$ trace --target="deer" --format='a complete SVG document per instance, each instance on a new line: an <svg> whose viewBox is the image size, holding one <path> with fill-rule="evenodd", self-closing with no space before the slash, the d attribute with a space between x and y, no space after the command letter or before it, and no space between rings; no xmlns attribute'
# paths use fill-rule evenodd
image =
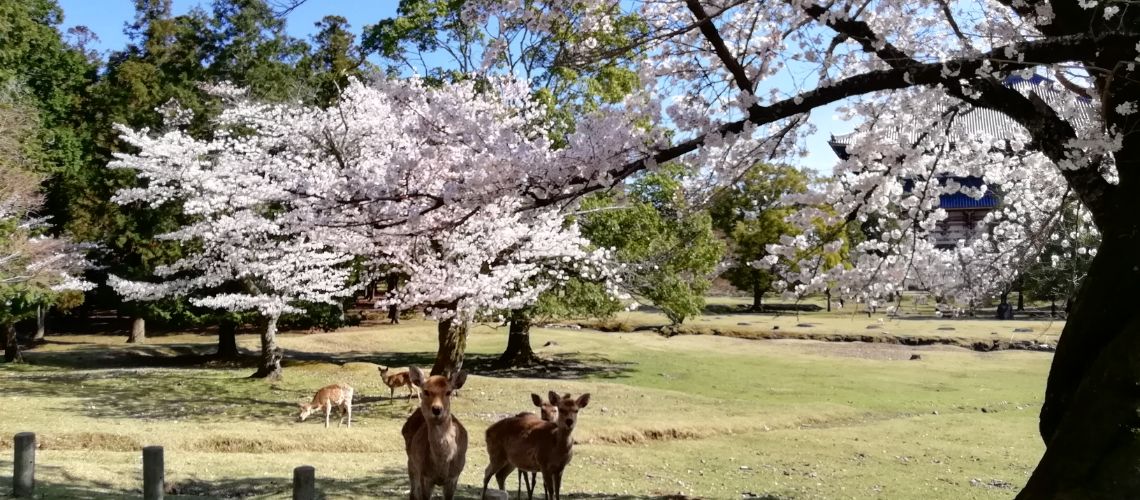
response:
<svg viewBox="0 0 1140 500"><path fill-rule="evenodd" d="M390 388L390 399L394 399L394 393L395 389L406 386L409 392L408 398L415 396L415 387L411 380L407 371L389 374L390 368L385 366L379 366L378 369L381 375L384 384Z"/></svg>
<svg viewBox="0 0 1140 500"><path fill-rule="evenodd" d="M544 490L547 499L560 500L562 473L572 458L573 433L578 412L589 404L590 394L586 393L575 399L569 393L561 397L551 390L548 395L549 403L557 408L558 412L554 422L544 421L532 414L505 418L488 427L485 434L489 459L483 483L483 497L492 476L496 478L500 490L504 490L506 477L516 468L528 471L541 471L544 482Z"/></svg>
<svg viewBox="0 0 1140 500"><path fill-rule="evenodd" d="M331 413L334 407L338 409L341 417L338 421L338 428L347 417L347 426L351 428L352 402L354 389L347 384L337 383L319 389L310 403L300 403L299 421L303 422L314 412L323 410L325 414L325 428L329 427Z"/></svg>
<svg viewBox="0 0 1140 500"><path fill-rule="evenodd" d="M410 500L429 500L436 486L442 486L445 500L453 500L459 477L465 465L465 457L468 445L468 434L461 422L451 413L450 405L453 392L463 386L467 376L466 372L460 371L448 376L437 375L428 377L417 367L409 367L409 376L412 383L420 389L420 407L409 416L401 429L408 458L408 471L411 487Z"/></svg>
<svg viewBox="0 0 1140 500"><path fill-rule="evenodd" d="M558 413L557 406L543 400L539 395L532 393L531 396L533 404L539 408L539 417L542 421L551 422L556 420ZM533 492L537 482L537 471L529 471L519 468L518 471L518 489L516 493L516 498L521 498L521 489L525 480L528 493L528 499L533 499ZM528 412L523 412L516 415L516 417L533 417L535 414ZM529 472L529 477L527 476L527 472Z"/></svg>

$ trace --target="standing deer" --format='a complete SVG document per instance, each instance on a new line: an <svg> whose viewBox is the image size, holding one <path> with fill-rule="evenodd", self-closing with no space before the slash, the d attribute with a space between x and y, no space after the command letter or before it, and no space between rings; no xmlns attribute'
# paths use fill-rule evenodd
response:
<svg viewBox="0 0 1140 500"><path fill-rule="evenodd" d="M379 370L384 384L390 388L390 399L394 399L394 392L397 388L407 386L409 393L409 398L415 395L415 388L407 371L389 374L390 367L383 366L379 366Z"/></svg>
<svg viewBox="0 0 1140 500"><path fill-rule="evenodd" d="M557 408L558 414L555 422L548 422L532 415L509 417L493 424L486 431L487 448L490 462L485 471L483 490L484 496L492 475L496 478L500 490L504 490L506 477L516 468L542 472L546 499L560 500L561 482L563 471L572 458L573 432L578 411L588 405L590 394L586 393L575 399L568 394L561 397L551 390L548 395L550 404Z"/></svg>
<svg viewBox="0 0 1140 500"><path fill-rule="evenodd" d="M540 410L539 416L542 421L553 422L557 419L558 411L557 406L543 400L538 394L531 393L532 401ZM519 481L519 489L517 492L516 497L521 499L521 487L525 480L528 493L528 499L533 499L533 492L537 482L537 471L531 470L530 472L519 467L518 471ZM535 414L528 412L523 412L516 415L516 417L533 417ZM527 474L529 472L529 478Z"/></svg>
<svg viewBox="0 0 1140 500"><path fill-rule="evenodd" d="M340 383L320 388L310 403L300 403L299 421L303 422L314 412L323 410L325 414L325 428L329 427L331 412L334 407L338 408L341 417L338 421L338 428L347 416L347 426L351 427L352 402L354 389L346 384Z"/></svg>
<svg viewBox="0 0 1140 500"><path fill-rule="evenodd" d="M429 500L435 486L442 486L445 500L453 500L459 477L464 467L468 441L467 431L458 419L450 411L452 392L463 386L467 375L461 371L448 377L438 375L427 378L419 368L414 366L409 369L410 380L420 389L421 404L419 410L408 417L401 431L405 441L408 460L408 470L411 487L410 500Z"/></svg>

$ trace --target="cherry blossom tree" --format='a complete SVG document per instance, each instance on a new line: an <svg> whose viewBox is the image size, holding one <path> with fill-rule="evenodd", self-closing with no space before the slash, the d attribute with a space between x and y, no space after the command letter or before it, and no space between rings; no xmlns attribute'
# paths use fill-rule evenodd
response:
<svg viewBox="0 0 1140 500"><path fill-rule="evenodd" d="M456 226L446 231L390 239L382 246L383 260L409 278L405 284L379 302L377 306L394 303L404 307L426 305L428 315L438 320L439 350L432 373L454 373L462 367L469 323L477 318L522 308L534 303L544 290L573 276L604 283L612 295L619 296L608 252L603 249L590 249L590 243L579 234L578 227L556 211L547 210L536 213L521 213L522 200L505 198L480 210Z"/></svg>
<svg viewBox="0 0 1140 500"><path fill-rule="evenodd" d="M352 238L329 236L334 229L293 224L289 217L291 194L265 182L274 166L243 145L245 140L258 136L257 123L240 113L224 113L219 120L219 129L212 139L197 139L176 128L152 137L148 130L133 130L120 126L123 140L138 150L134 153L120 153L110 167L134 170L145 182L143 187L120 190L114 201L122 204L142 203L153 207L168 203L178 203L189 221L179 229L159 237L181 242L185 255L172 264L156 267L156 281L131 281L111 276L107 282L127 300L153 300L170 296L189 296L196 306L235 312L257 311L267 322L261 334L261 356L254 377L280 377L282 353L276 342L277 321L283 313L299 312L301 303L337 303L337 298L351 295L349 262L354 255L336 249L329 241L347 242Z"/></svg>

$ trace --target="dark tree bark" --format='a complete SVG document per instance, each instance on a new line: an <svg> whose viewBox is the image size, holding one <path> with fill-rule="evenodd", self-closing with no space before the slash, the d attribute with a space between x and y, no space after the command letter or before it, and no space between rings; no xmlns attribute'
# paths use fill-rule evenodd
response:
<svg viewBox="0 0 1140 500"><path fill-rule="evenodd" d="M261 352L257 371L250 378L259 378L280 379L282 375L282 369L280 364L283 357L283 350L279 348L276 341L277 326L278 316L271 316L268 319L266 328L261 332Z"/></svg>
<svg viewBox="0 0 1140 500"><path fill-rule="evenodd" d="M146 337L145 318L138 316L134 316L132 322L132 324L128 338L126 343L140 343L145 341Z"/></svg>
<svg viewBox="0 0 1140 500"><path fill-rule="evenodd" d="M509 323L509 330L507 347L503 354L491 366L496 369L531 366L541 363L541 359L534 353L531 344L530 329L532 325L532 317L528 308L512 311Z"/></svg>
<svg viewBox="0 0 1140 500"><path fill-rule="evenodd" d="M832 311L832 306L831 293L830 288L825 289L826 303L826 309L827 313Z"/></svg>
<svg viewBox="0 0 1140 500"><path fill-rule="evenodd" d="M386 287L389 294L396 290L399 285L399 275L396 273L389 273L386 277ZM399 324L399 318L400 312L397 304L391 304L388 308L388 312L387 316L391 324Z"/></svg>
<svg viewBox="0 0 1140 500"><path fill-rule="evenodd" d="M431 375L455 374L462 369L467 340L468 325L466 321L453 317L438 322L438 350L436 360L431 371Z"/></svg>
<svg viewBox="0 0 1140 500"><path fill-rule="evenodd" d="M237 358L239 353L237 348L236 339L236 335L238 328L238 323L230 318L225 318L219 323L218 332L218 349L214 356L223 359L233 359Z"/></svg>
<svg viewBox="0 0 1140 500"><path fill-rule="evenodd" d="M44 340L46 332L46 314L48 308L42 305L37 305L37 310L36 315L37 325L33 341L37 343Z"/></svg>
<svg viewBox="0 0 1140 500"><path fill-rule="evenodd" d="M1008 299L1009 292L1006 291L1001 294L999 303L996 309L996 319L1003 320L1012 319L1013 316L1012 311L1012 306L1009 304Z"/></svg>
<svg viewBox="0 0 1140 500"><path fill-rule="evenodd" d="M752 289L753 295L753 302L751 308L752 311L757 312L761 311L762 307L762 297L766 290L762 285L760 277L758 272L754 272Z"/></svg>
<svg viewBox="0 0 1140 500"><path fill-rule="evenodd" d="M1022 279L1018 283L1018 288L1017 292L1018 294L1016 310L1019 311L1024 311L1024 284Z"/></svg>
<svg viewBox="0 0 1140 500"><path fill-rule="evenodd" d="M1040 419L1040 432L1048 448L1018 499L1103 498L1137 498L1140 494L1140 476L1135 469L1140 460L1140 324L1140 312L1133 303L1140 294L1140 224L1133 223L1130 231L1110 230L1102 232L1104 238L1075 301L1059 341L1050 372Z"/></svg>
<svg viewBox="0 0 1140 500"><path fill-rule="evenodd" d="M8 322L5 326L5 343L4 358L5 362L18 362L22 361L22 356L20 352L15 324L14 322Z"/></svg>

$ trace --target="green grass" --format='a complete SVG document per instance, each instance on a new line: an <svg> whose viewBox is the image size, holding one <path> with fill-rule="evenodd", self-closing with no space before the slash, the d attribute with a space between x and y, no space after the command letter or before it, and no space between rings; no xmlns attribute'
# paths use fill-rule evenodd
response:
<svg viewBox="0 0 1140 500"><path fill-rule="evenodd" d="M991 343L995 342L1008 343L1027 341L1054 345L1065 325L1063 320L1041 319L1024 319L997 321L981 317L939 318L934 316L933 300L925 305L916 305L912 297L907 294L897 315L887 316L882 308L870 316L858 305L849 302L846 308L831 311L752 314L734 311L751 305L751 299L739 297L708 297L708 314L688 319L677 329L677 333L701 335L715 335L746 338L788 338L840 340L854 336L889 342L899 342L907 338L927 340L934 339L941 343L968 346L977 342ZM620 313L609 319L581 321L581 324L614 331L633 331L661 327L670 323L664 314L649 307ZM802 302L823 306L823 300L814 296Z"/></svg>
<svg viewBox="0 0 1140 500"><path fill-rule="evenodd" d="M757 341L707 336L662 337L648 332L626 333L538 329L533 336L540 353L565 367L540 380L528 372L472 376L453 408L472 436L462 483L464 498L476 498L486 460L482 430L502 416L529 409L529 392L592 392L591 405L581 413L574 459L563 481L568 498L656 498L674 493L703 498L740 498L743 492L775 498L1011 498L1043 451L1035 425L1050 355L1030 352L979 353L951 347L912 348L884 344ZM389 400L374 364L429 365L435 345L433 324L414 320L404 325L367 327L313 335L286 334L280 339L292 360L279 384L243 378L251 371L242 367L151 367L170 355L211 351L210 336L178 335L151 339L146 346L126 346L118 338L89 336L53 337L56 342L25 353L29 364L0 367L0 380L7 389L0 405L0 434L36 431L42 444L37 477L45 498L119 498L141 487L141 445L165 445L168 482L178 488L176 498L288 498L292 467L304 464L316 465L319 484L329 498L395 498L406 494L405 458L398 429L414 404L404 399ZM324 429L320 422L295 423L295 407L321 385L345 381L358 389L353 429ZM475 363L492 358L505 344L504 331L479 325L469 337L469 358ZM243 335L240 345L252 350L257 338ZM1004 327L1005 323L977 321L980 329Z"/></svg>

